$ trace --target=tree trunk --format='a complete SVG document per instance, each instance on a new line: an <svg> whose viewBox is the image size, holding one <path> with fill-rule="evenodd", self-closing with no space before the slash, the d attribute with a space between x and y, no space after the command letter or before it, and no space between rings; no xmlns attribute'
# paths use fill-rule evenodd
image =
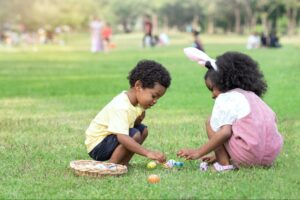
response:
<svg viewBox="0 0 300 200"><path fill-rule="evenodd" d="M235 20L235 32L239 34L241 34L241 21L240 8L238 4L235 8L234 12Z"/></svg>
<svg viewBox="0 0 300 200"><path fill-rule="evenodd" d="M249 0L247 0L243 2L242 6L245 6L246 14L246 18L247 16L246 20L248 31L252 32L255 31L256 31L257 19L257 13L256 9L251 6L251 1Z"/></svg>
<svg viewBox="0 0 300 200"><path fill-rule="evenodd" d="M168 17L165 16L163 19L163 32L167 33L169 28Z"/></svg>
<svg viewBox="0 0 300 200"><path fill-rule="evenodd" d="M127 20L123 20L122 24L124 33L130 33L131 32L128 26L128 21Z"/></svg>
<svg viewBox="0 0 300 200"><path fill-rule="evenodd" d="M295 35L296 22L297 14L298 11L297 8L290 8L287 10L288 26L288 35L290 36Z"/></svg>
<svg viewBox="0 0 300 200"><path fill-rule="evenodd" d="M153 34L156 35L157 35L159 31L158 30L158 18L157 14L153 14L152 17L153 30Z"/></svg>
<svg viewBox="0 0 300 200"><path fill-rule="evenodd" d="M211 15L208 16L208 21L207 30L208 34L214 34L214 17Z"/></svg>
<svg viewBox="0 0 300 200"><path fill-rule="evenodd" d="M268 32L269 31L268 28L267 17L267 13L265 12L261 14L262 25L264 30L264 32Z"/></svg>
<svg viewBox="0 0 300 200"><path fill-rule="evenodd" d="M257 21L257 18L255 14L251 17L251 30L254 31L256 27L257 22L256 24Z"/></svg>

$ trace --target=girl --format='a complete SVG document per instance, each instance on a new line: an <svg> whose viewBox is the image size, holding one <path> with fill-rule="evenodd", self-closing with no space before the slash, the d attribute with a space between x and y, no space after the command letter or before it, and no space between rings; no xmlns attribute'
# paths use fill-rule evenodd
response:
<svg viewBox="0 0 300 200"><path fill-rule="evenodd" d="M206 128L209 141L197 149L182 149L176 155L190 159L197 159L201 158L204 162L200 164L200 170L207 170L208 162L215 162L213 165L216 171L230 170L240 166L270 166L278 155L281 149L283 142L282 138L277 129L275 113L271 109L260 97L266 92L267 86L262 73L259 69L258 64L248 56L244 54L235 52L228 52L218 57L216 62L204 53L193 48L188 48L184 51L191 59L205 66L208 70L204 77L206 86L212 93L212 97L215 101L211 117L207 119ZM203 157L205 154L215 151L215 158L209 157Z"/></svg>

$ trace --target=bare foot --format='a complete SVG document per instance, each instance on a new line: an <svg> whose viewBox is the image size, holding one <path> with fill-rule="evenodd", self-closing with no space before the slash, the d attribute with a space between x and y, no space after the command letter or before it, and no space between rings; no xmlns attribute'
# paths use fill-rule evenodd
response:
<svg viewBox="0 0 300 200"><path fill-rule="evenodd" d="M216 162L216 158L215 154L210 154L212 155L208 155L204 156L200 159L203 159L201 160L208 163L211 164L215 162Z"/></svg>

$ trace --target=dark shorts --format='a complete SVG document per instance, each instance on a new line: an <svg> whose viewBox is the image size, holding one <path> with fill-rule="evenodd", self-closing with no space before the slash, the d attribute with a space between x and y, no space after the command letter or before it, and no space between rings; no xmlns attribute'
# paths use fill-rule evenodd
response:
<svg viewBox="0 0 300 200"><path fill-rule="evenodd" d="M114 151L119 144L119 143L115 134L113 134L106 136L90 153L89 151L89 156L95 160L100 161L104 161L109 160ZM142 134L144 130L147 126L143 125L144 124L140 124L131 129L130 127L129 132L129 136L132 137L137 133L139 132Z"/></svg>

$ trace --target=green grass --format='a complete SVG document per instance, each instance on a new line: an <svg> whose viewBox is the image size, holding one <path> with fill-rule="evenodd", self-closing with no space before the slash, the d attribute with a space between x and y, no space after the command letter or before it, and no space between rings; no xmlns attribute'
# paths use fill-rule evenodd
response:
<svg viewBox="0 0 300 200"><path fill-rule="evenodd" d="M89 159L84 144L84 133L91 120L108 101L121 91L128 88L127 75L129 71L139 60L144 58L157 60L168 68L173 78L171 87L155 107L147 111L145 122L149 128L149 137L144 144L147 148L164 151L169 159L176 159L176 151L183 147L197 147L207 140L204 128L204 123L213 106L211 95L204 85L203 79L204 69L189 61L183 54L182 49L192 43L188 35L171 35L172 46L149 49L141 49L140 44L141 35L119 35L114 38L117 48L106 54L89 54L88 35L70 36L68 46L38 46L38 52L26 47L10 48L0 47L0 199L50 199L89 199L93 198L110 199L233 199L292 199L299 198L300 176L297 169L299 169L300 139L299 135L300 123L300 91L298 87L300 80L300 50L299 41L284 40L283 49L269 49L245 50L246 37L216 36L203 36L205 48L210 55L217 56L228 50L244 51L259 62L270 88L264 98L277 114L279 129L285 140L284 148L274 166L269 169L260 168L244 169L228 173L199 173L197 161L186 162L182 170L167 170L160 167L151 171L146 168L147 159L140 156L134 156L131 167L126 175L101 179L85 177L76 177L68 167L70 161L80 159ZM153 172L161 177L161 183L154 185L147 184L146 177Z"/></svg>

